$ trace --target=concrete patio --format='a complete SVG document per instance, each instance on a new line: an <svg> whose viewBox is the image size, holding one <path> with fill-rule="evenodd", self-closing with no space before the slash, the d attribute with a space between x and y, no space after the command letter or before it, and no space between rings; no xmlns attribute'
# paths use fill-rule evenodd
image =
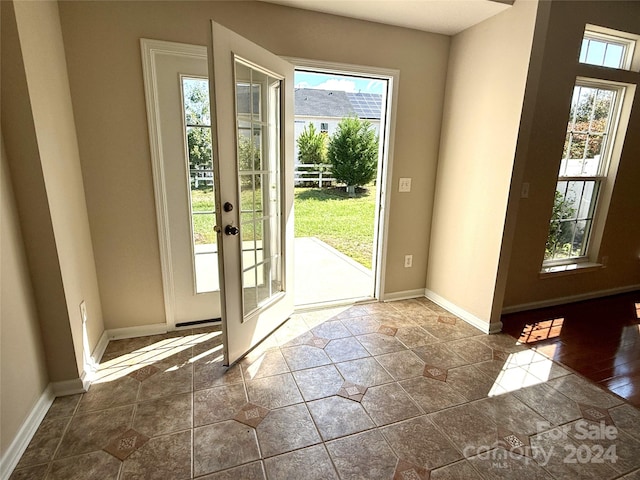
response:
<svg viewBox="0 0 640 480"><path fill-rule="evenodd" d="M295 238L295 284L294 295L296 307L304 307L312 305L338 302L353 299L369 298L373 296L373 276L372 272L350 258L315 237Z"/></svg>
<svg viewBox="0 0 640 480"><path fill-rule="evenodd" d="M294 273L295 277L294 294L294 301L296 308L307 308L311 306L340 302L353 299L371 298L373 294L373 276L372 272L350 258L315 237L303 237L295 239L294 251L295 255ZM217 266L218 260L214 245L198 245L195 261L199 291L210 291L219 289L218 271Z"/></svg>

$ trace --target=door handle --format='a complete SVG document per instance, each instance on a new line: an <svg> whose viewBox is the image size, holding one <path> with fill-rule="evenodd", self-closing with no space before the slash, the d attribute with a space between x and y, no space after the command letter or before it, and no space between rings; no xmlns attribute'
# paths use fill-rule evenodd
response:
<svg viewBox="0 0 640 480"><path fill-rule="evenodd" d="M235 236L239 234L239 228L235 226L231 225L227 225L225 228L225 234L231 236Z"/></svg>

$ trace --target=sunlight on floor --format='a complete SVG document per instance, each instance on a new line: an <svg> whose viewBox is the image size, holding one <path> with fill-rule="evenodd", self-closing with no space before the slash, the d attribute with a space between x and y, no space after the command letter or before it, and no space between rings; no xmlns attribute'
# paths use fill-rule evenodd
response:
<svg viewBox="0 0 640 480"><path fill-rule="evenodd" d="M126 354L121 355L113 359L102 362L93 374L92 383L96 384L109 382L119 379L149 365L157 363L192 347L222 335L221 331L215 331L199 334L191 334L164 339ZM215 355L214 361L222 360L222 344L208 350L193 357L188 361L192 363L208 356ZM164 371L169 371L177 369L179 365L174 365Z"/></svg>
<svg viewBox="0 0 640 480"><path fill-rule="evenodd" d="M264 353L248 367L246 373L248 375L249 379L253 379L257 374L260 370L260 368L265 358L265 354Z"/></svg>
<svg viewBox="0 0 640 480"><path fill-rule="evenodd" d="M223 357L223 348L220 330L206 333L178 335L163 339L108 360L99 365L93 376L93 383L104 383L116 380L135 372L163 362L163 371L167 372L179 369L186 364L204 360L208 362L219 362ZM534 343L559 336L564 322L564 318L557 318L526 325L519 340L514 339L513 346L515 350L522 348L522 350L506 352L494 350L494 359L503 362L486 396L494 397L546 382L550 379L553 366L551 345L543 345L538 348L532 348ZM313 340L315 333L312 329L343 313L347 307L305 312L305 321L301 318L292 318L274 333L272 338L249 354L246 359L245 377L249 379L258 377L267 364L271 364L272 360L267 353L271 347L294 341L301 345ZM166 360L190 348L217 338L221 342L210 348L203 346L186 360L183 354L181 360L174 362Z"/></svg>
<svg viewBox="0 0 640 480"><path fill-rule="evenodd" d="M550 379L550 375L553 362L549 359L534 350L524 350L519 352L509 354L500 373L498 374L493 386L487 396L491 397L519 390L523 388L538 384L543 383Z"/></svg>
<svg viewBox="0 0 640 480"><path fill-rule="evenodd" d="M532 343L548 339L559 337L561 332L564 321L563 317L548 320L525 325L519 339L521 343Z"/></svg>
<svg viewBox="0 0 640 480"><path fill-rule="evenodd" d="M508 354L501 371L498 375L488 395L493 396L515 391L527 387L545 382L550 379L551 370L553 366L552 360L557 344L549 344L540 347L544 350L542 354L534 348ZM516 344L529 346L533 344L560 336L565 319L561 317L546 320L525 325Z"/></svg>

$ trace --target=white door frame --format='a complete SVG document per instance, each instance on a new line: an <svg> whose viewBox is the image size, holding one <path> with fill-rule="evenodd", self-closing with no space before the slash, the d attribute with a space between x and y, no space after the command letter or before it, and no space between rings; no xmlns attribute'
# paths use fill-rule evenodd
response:
<svg viewBox="0 0 640 480"><path fill-rule="evenodd" d="M175 329L175 311L174 286L167 200L164 188L165 176L161 143L156 61L158 55L173 55L207 60L207 47L174 42L148 39L140 39L143 64L143 74L146 97L146 107L149 130L149 138L153 180L165 313L165 319L168 331ZM375 232L377 258L375 276L375 297L384 302L388 234L390 195L392 188L392 173L399 77L399 70L290 57L282 57L298 68L306 68L321 72L341 74L347 75L352 74L387 80L391 88L391 97L387 96L387 121L385 125L384 134L388 141L383 142L384 148L385 168L380 169L377 184L386 186L380 193L380 204L376 214L381 216L376 223L379 230Z"/></svg>
<svg viewBox="0 0 640 480"><path fill-rule="evenodd" d="M377 78L388 81L391 92L391 96L387 95L386 116L387 120L384 127L384 138L382 156L382 168L378 168L377 184L385 187L378 189L378 208L376 208L376 230L374 234L377 261L374 276L375 286L374 295L377 300L384 301L388 235L389 214L390 200L392 189L392 173L398 91L400 71L395 69L356 65L291 57L282 57L297 68L308 69L322 73L361 76L369 78Z"/></svg>
<svg viewBox="0 0 640 480"><path fill-rule="evenodd" d="M166 324L168 330L174 330L176 325L175 312L175 288L170 239L168 206L165 188L164 154L162 148L160 125L160 109L157 85L157 56L162 55L170 55L201 59L207 62L207 50L206 46L191 45L182 43L145 39L140 40L142 53L144 85L146 96L146 105L153 179L155 203L163 289Z"/></svg>

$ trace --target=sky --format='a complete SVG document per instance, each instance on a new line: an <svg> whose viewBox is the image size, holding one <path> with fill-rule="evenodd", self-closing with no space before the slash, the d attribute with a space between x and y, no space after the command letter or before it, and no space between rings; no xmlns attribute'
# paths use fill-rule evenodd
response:
<svg viewBox="0 0 640 480"><path fill-rule="evenodd" d="M383 94L387 81L368 78L354 77L303 72L295 71L295 88L314 88L328 90L337 90L349 92L375 93L379 94Z"/></svg>

